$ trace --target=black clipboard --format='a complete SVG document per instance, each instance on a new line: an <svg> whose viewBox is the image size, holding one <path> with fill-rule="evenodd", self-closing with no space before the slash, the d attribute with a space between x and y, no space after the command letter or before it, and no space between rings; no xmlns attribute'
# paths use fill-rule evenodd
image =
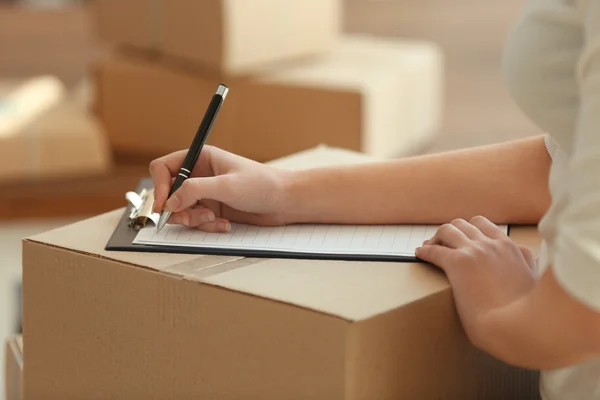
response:
<svg viewBox="0 0 600 400"><path fill-rule="evenodd" d="M166 246L139 244L134 244L133 242L138 232L135 227L136 223L143 226L148 218L148 214L132 215L136 208L133 204L129 204L119 221L117 226L106 245L104 250L111 251L141 252L210 255L232 256L262 258L280 258L326 260L360 261L389 262L424 262L414 256L368 255L359 255L289 252L255 250L249 249L196 248L185 246ZM151 178L145 178L140 181L134 192L140 194L153 189ZM510 224L507 231L510 235Z"/></svg>

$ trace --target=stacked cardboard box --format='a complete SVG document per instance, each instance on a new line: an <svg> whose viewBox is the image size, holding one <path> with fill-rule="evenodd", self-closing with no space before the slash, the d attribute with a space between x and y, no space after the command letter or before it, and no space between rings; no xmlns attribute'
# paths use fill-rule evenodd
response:
<svg viewBox="0 0 600 400"><path fill-rule="evenodd" d="M23 340L21 335L17 335L10 338L6 341L4 357L5 358L4 367L5 372L4 376L5 384L5 400L20 400L24 399L23 390Z"/></svg>
<svg viewBox="0 0 600 400"><path fill-rule="evenodd" d="M218 84L225 83L232 90L209 138L209 143L260 161L267 161L321 144L359 151L378 157L394 157L408 154L431 139L440 122L443 87L443 57L438 47L432 43L342 33L342 0L137 0L133 1L95 0L92 4L96 31L100 39L111 46L111 53L95 65L96 110L108 133L113 149L118 156L141 157L144 161L189 146L207 105Z"/></svg>

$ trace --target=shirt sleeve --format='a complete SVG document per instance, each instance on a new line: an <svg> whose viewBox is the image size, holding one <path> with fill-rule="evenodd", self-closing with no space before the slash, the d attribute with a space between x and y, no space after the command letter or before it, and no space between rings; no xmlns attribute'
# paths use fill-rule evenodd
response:
<svg viewBox="0 0 600 400"><path fill-rule="evenodd" d="M600 0L584 0L580 3L584 24L583 35L584 45L576 71L579 88L579 110L571 155L566 178L569 203L558 218L553 269L558 281L572 296L600 312Z"/></svg>

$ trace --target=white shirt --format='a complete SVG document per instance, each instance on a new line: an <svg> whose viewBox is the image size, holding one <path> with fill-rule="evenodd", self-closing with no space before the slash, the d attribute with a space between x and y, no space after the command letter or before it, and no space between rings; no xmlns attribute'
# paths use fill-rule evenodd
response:
<svg viewBox="0 0 600 400"><path fill-rule="evenodd" d="M515 101L532 120L548 134L546 142L552 161L549 186L552 199L551 207L540 223L539 229L544 241L540 258L541 270L551 266L561 286L577 299L600 312L600 0L529 0L511 31L504 54L503 69L508 86ZM540 389L543 400L600 400L600 358L587 363L551 371L542 371Z"/></svg>

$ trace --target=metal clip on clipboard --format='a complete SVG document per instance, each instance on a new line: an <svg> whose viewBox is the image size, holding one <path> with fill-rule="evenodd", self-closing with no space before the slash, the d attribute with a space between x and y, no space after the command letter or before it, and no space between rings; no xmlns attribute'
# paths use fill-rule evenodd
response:
<svg viewBox="0 0 600 400"><path fill-rule="evenodd" d="M140 193L132 191L126 193L126 199L132 207L129 217L129 226L137 231L145 227L150 219L156 226L161 215L158 213L153 213L152 210L154 203L154 189L142 189Z"/></svg>

